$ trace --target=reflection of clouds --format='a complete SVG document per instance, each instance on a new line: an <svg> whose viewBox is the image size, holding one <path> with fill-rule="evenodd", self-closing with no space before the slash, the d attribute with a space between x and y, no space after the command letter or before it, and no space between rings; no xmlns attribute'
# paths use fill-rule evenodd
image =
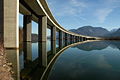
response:
<svg viewBox="0 0 120 80"><path fill-rule="evenodd" d="M90 42L82 44L75 46L76 47L81 50L89 51L96 50L101 50L106 48L110 45L106 42L102 41L96 41L94 42Z"/></svg>
<svg viewBox="0 0 120 80"><path fill-rule="evenodd" d="M92 50L88 52L89 51L78 50L80 49L76 48L73 47L68 49L60 56L59 57L54 66L54 70L52 70L48 80L100 80L98 79L105 80L113 80L120 75L117 75L119 70L120 70L120 65L119 60L120 62L120 57L119 50L114 49L111 47L109 46L113 45L118 47L118 46L120 42L112 41L102 41L98 42L94 42L82 44L74 47L82 46L85 46L91 49L86 49L88 50ZM114 53L112 52L113 50L114 52ZM109 79L108 77L109 75ZM99 47L101 48L98 48Z"/></svg>
<svg viewBox="0 0 120 80"><path fill-rule="evenodd" d="M100 55L96 61L96 63L97 67L105 69L109 69L113 67L105 60L105 56L104 55Z"/></svg>

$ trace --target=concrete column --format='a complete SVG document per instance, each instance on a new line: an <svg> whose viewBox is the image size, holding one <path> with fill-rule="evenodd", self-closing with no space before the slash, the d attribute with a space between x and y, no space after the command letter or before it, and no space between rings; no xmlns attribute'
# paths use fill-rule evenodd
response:
<svg viewBox="0 0 120 80"><path fill-rule="evenodd" d="M31 41L31 37L32 29L31 31L32 27L32 16L30 15L24 15L24 21L23 32L24 30L23 37L23 41Z"/></svg>
<svg viewBox="0 0 120 80"><path fill-rule="evenodd" d="M59 48L61 49L63 46L63 32L59 30Z"/></svg>
<svg viewBox="0 0 120 80"><path fill-rule="evenodd" d="M47 41L47 16L40 16L38 22L38 41Z"/></svg>
<svg viewBox="0 0 120 80"><path fill-rule="evenodd" d="M59 31L59 39L63 41L63 32L61 31Z"/></svg>
<svg viewBox="0 0 120 80"><path fill-rule="evenodd" d="M23 49L26 61L27 60L32 61L32 43L30 42L25 42L24 45Z"/></svg>
<svg viewBox="0 0 120 80"><path fill-rule="evenodd" d="M56 39L56 27L51 27L51 41L55 41Z"/></svg>
<svg viewBox="0 0 120 80"><path fill-rule="evenodd" d="M83 41L83 37L81 37L81 41Z"/></svg>
<svg viewBox="0 0 120 80"><path fill-rule="evenodd" d="M73 34L73 42L77 41L75 40L75 36Z"/></svg>
<svg viewBox="0 0 120 80"><path fill-rule="evenodd" d="M77 36L75 36L75 40L77 43Z"/></svg>
<svg viewBox="0 0 120 80"><path fill-rule="evenodd" d="M0 0L0 39L2 37L3 40L3 33L4 29L3 31L4 24L3 26L4 22L4 11L3 6L4 8L3 3L4 5L3 1L5 0Z"/></svg>
<svg viewBox="0 0 120 80"><path fill-rule="evenodd" d="M71 34L70 36L70 44L72 44L73 40L73 36Z"/></svg>
<svg viewBox="0 0 120 80"><path fill-rule="evenodd" d="M72 41L72 35L70 35L70 41Z"/></svg>
<svg viewBox="0 0 120 80"><path fill-rule="evenodd" d="M69 34L65 33L65 38L66 42L68 39L68 35Z"/></svg>
<svg viewBox="0 0 120 80"><path fill-rule="evenodd" d="M52 54L55 54L56 52L56 41L51 41L51 46Z"/></svg>
<svg viewBox="0 0 120 80"><path fill-rule="evenodd" d="M46 67L47 67L47 53L46 42L42 42L41 44L39 41L38 46L38 51L40 60L41 66Z"/></svg>
<svg viewBox="0 0 120 80"><path fill-rule="evenodd" d="M68 35L69 34L65 33L65 46L69 45L68 44Z"/></svg>
<svg viewBox="0 0 120 80"><path fill-rule="evenodd" d="M18 25L19 21L19 0L11 0L13 1L9 0L0 0L0 33L2 33L4 40L4 47L7 48L19 48L19 23Z"/></svg>

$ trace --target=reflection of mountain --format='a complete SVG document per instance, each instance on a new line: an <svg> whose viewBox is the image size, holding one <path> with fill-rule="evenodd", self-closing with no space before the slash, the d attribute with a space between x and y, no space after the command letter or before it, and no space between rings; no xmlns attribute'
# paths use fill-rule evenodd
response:
<svg viewBox="0 0 120 80"><path fill-rule="evenodd" d="M96 50L100 50L105 48L108 47L108 44L103 41L97 41L93 42L90 42L78 45L76 47L79 49L87 51Z"/></svg>
<svg viewBox="0 0 120 80"><path fill-rule="evenodd" d="M82 44L75 46L76 47L81 50L89 51L96 50L101 50L107 48L109 46L113 48L118 48L120 51L120 41L96 41L94 42L90 42Z"/></svg>
<svg viewBox="0 0 120 80"><path fill-rule="evenodd" d="M109 41L110 46L113 48L118 48L120 51L120 41Z"/></svg>

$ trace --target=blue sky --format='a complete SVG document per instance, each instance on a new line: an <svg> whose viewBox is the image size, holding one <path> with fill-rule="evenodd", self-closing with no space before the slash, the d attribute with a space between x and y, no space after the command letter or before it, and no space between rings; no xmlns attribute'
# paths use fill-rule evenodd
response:
<svg viewBox="0 0 120 80"><path fill-rule="evenodd" d="M52 12L54 17L55 17L59 24L63 26L64 28L68 30L71 29L76 29L83 26L87 26L90 25L96 27L101 27L105 28L109 30L120 28L120 0L47 0L49 6ZM32 21L32 33L38 33L38 27L37 23L36 23ZM19 15L19 25L23 26L23 16L21 15ZM48 31L48 35L50 33L49 29Z"/></svg>
<svg viewBox="0 0 120 80"><path fill-rule="evenodd" d="M120 28L120 0L47 0L47 1L52 12L54 16L57 20L64 28L69 30L70 29L76 29L80 27L90 25L96 27L103 27L109 30L111 30L115 28Z"/></svg>

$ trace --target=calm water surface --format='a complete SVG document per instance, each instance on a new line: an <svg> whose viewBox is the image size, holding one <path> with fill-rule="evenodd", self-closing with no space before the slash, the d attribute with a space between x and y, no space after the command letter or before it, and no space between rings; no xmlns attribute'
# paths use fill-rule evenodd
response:
<svg viewBox="0 0 120 80"><path fill-rule="evenodd" d="M71 47L67 49L63 52L61 54L56 60L52 67L49 71L50 71L48 75L48 80L120 80L120 41L95 41L93 42L88 42L83 44L79 44L75 46ZM44 45L41 51L41 43L28 43L24 43L23 47L20 48L20 50L6 50L7 54L8 60L13 63L13 71L15 72L13 76L15 79L16 80L39 80L50 61L55 55L55 54L57 54L52 51L51 50L51 43L49 39L46 44L43 43L45 46ZM61 49L59 49L58 41L56 41L54 47L56 44L56 49L53 50L57 52ZM69 42L63 42L62 48L63 47L70 44ZM45 48L46 47L47 54L40 52L43 51L44 53Z"/></svg>
<svg viewBox="0 0 120 80"><path fill-rule="evenodd" d="M70 48L66 50L59 56L52 69L49 76L48 80L120 80L120 42L116 41L98 41L96 42L90 42L83 44L78 45Z"/></svg>

